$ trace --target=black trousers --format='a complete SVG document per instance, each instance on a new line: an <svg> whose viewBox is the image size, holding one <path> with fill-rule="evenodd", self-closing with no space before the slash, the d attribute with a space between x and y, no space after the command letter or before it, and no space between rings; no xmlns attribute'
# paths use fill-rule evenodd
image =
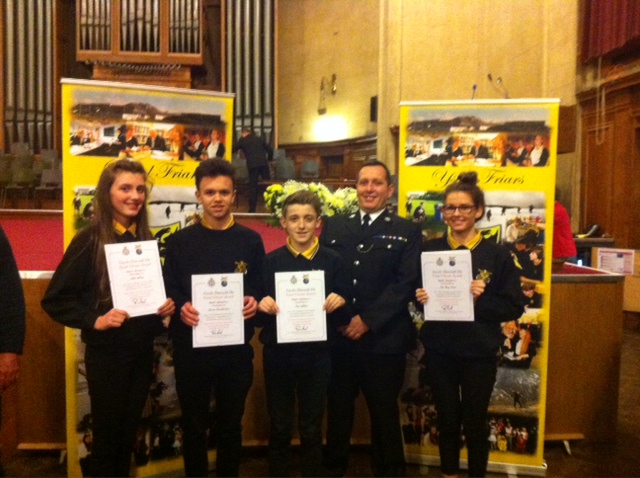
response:
<svg viewBox="0 0 640 478"><path fill-rule="evenodd" d="M461 425L464 430L468 452L469 477L485 477L488 460L489 450L487 415L490 400L496 378L497 366L495 357L483 358L472 358L448 356L427 351L425 355L428 382L433 392L438 415L439 445L442 473L448 475L458 474L461 443Z"/></svg>
<svg viewBox="0 0 640 478"><path fill-rule="evenodd" d="M297 396L298 421L301 449L300 459L301 469L301 476L325 476L321 470L322 460L322 419L324 415L328 383L331 371L329 350L310 347L305 351L301 350L293 351L291 347L274 345L264 345L263 358L267 403L270 419L269 456L269 476L279 477L290 476L290 452Z"/></svg>
<svg viewBox="0 0 640 478"><path fill-rule="evenodd" d="M354 347L333 347L331 356L332 372L328 393L328 407L325 463L328 473L334 476L343 476L347 469L350 440L355 412L355 401L361 389L364 394L370 415L371 427L371 463L374 476L404 476L406 472L399 414L398 397L404 381L406 362L406 354L375 354L359 351Z"/></svg>
<svg viewBox="0 0 640 478"><path fill-rule="evenodd" d="M90 397L93 435L90 464L91 477L129 477L131 459L137 431L143 408L147 399L152 379L153 365L153 338L135 344L96 346L87 344L85 352L86 373Z"/></svg>
<svg viewBox="0 0 640 478"><path fill-rule="evenodd" d="M262 179L266 180L270 179L270 170L268 165L264 165L266 166L252 167L248 169L249 177L249 212L256 212L258 192L258 186L259 178L262 177Z"/></svg>
<svg viewBox="0 0 640 478"><path fill-rule="evenodd" d="M182 411L183 445L183 454L186 477L208 477L208 467L207 434L210 427L211 395L213 390L215 401L215 429L217 444L217 476L238 476L242 444L242 428L241 423L245 407L245 401L253 379L253 351L250 345L193 348L189 346L176 346L174 353L176 388Z"/></svg>

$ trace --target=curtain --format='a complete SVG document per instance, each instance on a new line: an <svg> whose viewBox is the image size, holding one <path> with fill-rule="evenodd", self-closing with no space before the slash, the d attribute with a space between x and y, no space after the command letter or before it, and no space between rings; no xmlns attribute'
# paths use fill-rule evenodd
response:
<svg viewBox="0 0 640 478"><path fill-rule="evenodd" d="M582 59L585 63L609 54L626 53L640 45L640 0L586 0L584 4L582 40L582 49L581 53Z"/></svg>

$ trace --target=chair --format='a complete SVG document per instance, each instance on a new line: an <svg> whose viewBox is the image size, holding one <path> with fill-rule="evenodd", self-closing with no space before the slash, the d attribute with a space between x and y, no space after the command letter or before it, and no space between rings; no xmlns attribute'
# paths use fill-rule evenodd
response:
<svg viewBox="0 0 640 478"><path fill-rule="evenodd" d="M27 143L16 142L11 144L10 148L10 152L12 156L27 155L31 154L31 151L28 143Z"/></svg>
<svg viewBox="0 0 640 478"><path fill-rule="evenodd" d="M27 201L29 200L31 192L34 187L35 176L31 166L27 167L16 167L12 162L11 177L11 181L5 188L3 202L3 206L6 199L12 199L12 205L15 209L17 199L21 199Z"/></svg>
<svg viewBox="0 0 640 478"><path fill-rule="evenodd" d="M34 157L32 153L28 152L21 152L16 154L12 154L11 166L11 170L14 171L28 169L32 169L34 162Z"/></svg>
<svg viewBox="0 0 640 478"><path fill-rule="evenodd" d="M40 208L42 204L41 203L42 196L51 198L56 200L60 198L62 191L62 169L43 169L40 179L39 185L35 187L33 196L36 208Z"/></svg>
<svg viewBox="0 0 640 478"><path fill-rule="evenodd" d="M291 158L283 157L274 161L275 171L275 179L284 181L292 179L296 179L296 173L294 161Z"/></svg>
<svg viewBox="0 0 640 478"><path fill-rule="evenodd" d="M58 150L54 149L43 149L40 154L41 158L41 162L43 166L43 170L46 169L60 169L60 156Z"/></svg>
<svg viewBox="0 0 640 478"><path fill-rule="evenodd" d="M285 159L286 157L286 153L284 149L278 148L273 150L273 158L274 162L277 162L278 160Z"/></svg>
<svg viewBox="0 0 640 478"><path fill-rule="evenodd" d="M41 177L44 170L47 169L51 169L51 167L47 167L43 162L42 160L34 160L33 164L32 165L32 169L36 183L38 183Z"/></svg>
<svg viewBox="0 0 640 478"><path fill-rule="evenodd" d="M12 178L12 174L9 163L2 161L0 164L0 208L4 208L6 199L6 189L10 183Z"/></svg>
<svg viewBox="0 0 640 478"><path fill-rule="evenodd" d="M3 153L1 156L0 154L0 170L11 170L11 157L7 155L5 157Z"/></svg>
<svg viewBox="0 0 640 478"><path fill-rule="evenodd" d="M301 178L310 179L314 179L319 178L320 174L319 173L319 163L315 161L307 160L302 162L301 167L300 174Z"/></svg>

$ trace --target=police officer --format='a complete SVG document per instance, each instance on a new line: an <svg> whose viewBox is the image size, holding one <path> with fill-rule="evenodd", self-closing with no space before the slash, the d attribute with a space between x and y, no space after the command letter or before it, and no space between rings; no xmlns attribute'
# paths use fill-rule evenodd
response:
<svg viewBox="0 0 640 478"><path fill-rule="evenodd" d="M408 302L413 298L413 289L418 282L421 233L419 225L388 212L385 205L395 191L386 164L376 161L371 161L364 164L358 173L357 190L360 212L350 216L335 216L327 219L321 235L322 244L335 250L345 259L351 270L352 278L352 309L355 314L348 325L341 328L341 337L332 348L332 374L328 394L328 421L325 463L327 473L336 476L343 476L347 470L349 445L354 416L354 401L361 390L365 395L371 419L371 443L372 471L375 476L403 476L405 472L404 453L399 420L398 397L403 384L406 365L406 354L415 343L415 329L408 310Z"/></svg>

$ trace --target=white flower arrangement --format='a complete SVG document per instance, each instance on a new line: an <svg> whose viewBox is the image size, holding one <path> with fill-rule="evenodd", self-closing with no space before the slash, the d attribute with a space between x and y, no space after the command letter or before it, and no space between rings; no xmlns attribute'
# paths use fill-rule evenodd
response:
<svg viewBox="0 0 640 478"><path fill-rule="evenodd" d="M291 194L300 190L308 190L313 192L320 198L322 205L322 216L331 216L341 214L352 214L358 211L358 203L356 189L348 187L339 189L333 192L324 184L314 182L308 183L290 180L282 184L274 184L270 186L265 190L264 195L265 206L272 216L271 224L278 225L282 215L282 206L286 198Z"/></svg>

